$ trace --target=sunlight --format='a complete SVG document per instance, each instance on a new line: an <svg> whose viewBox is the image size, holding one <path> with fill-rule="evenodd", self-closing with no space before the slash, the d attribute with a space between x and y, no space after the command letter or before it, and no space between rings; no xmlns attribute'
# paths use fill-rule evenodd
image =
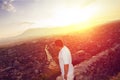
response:
<svg viewBox="0 0 120 80"><path fill-rule="evenodd" d="M52 18L47 19L34 21L34 24L31 26L34 28L43 27L45 24L46 26L45 27L62 27L69 26L82 23L88 24L90 21L92 17L95 17L93 16L97 13L98 7L95 7L94 5L90 5L84 8L72 7L74 8L66 8L56 9L54 12L54 16L50 17ZM84 27L83 25L82 27Z"/></svg>
<svg viewBox="0 0 120 80"><path fill-rule="evenodd" d="M55 18L53 20L55 23L52 25L61 26L65 26L73 24L77 24L83 22L88 22L96 13L98 9L99 8L92 6L94 5L90 5L86 7L81 9L76 7L70 8L66 8L58 10L56 10L55 14Z"/></svg>

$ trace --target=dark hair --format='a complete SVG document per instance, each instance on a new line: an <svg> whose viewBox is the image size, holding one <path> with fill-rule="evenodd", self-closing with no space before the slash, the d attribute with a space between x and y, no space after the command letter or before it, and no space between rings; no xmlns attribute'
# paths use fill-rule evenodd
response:
<svg viewBox="0 0 120 80"><path fill-rule="evenodd" d="M62 40L56 40L55 43L56 46L63 47L63 43Z"/></svg>

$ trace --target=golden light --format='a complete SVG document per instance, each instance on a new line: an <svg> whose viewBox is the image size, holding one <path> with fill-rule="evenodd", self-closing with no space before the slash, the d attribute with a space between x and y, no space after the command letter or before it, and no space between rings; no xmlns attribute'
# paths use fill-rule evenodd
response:
<svg viewBox="0 0 120 80"><path fill-rule="evenodd" d="M82 22L86 22L90 20L96 13L98 9L99 8L92 6L94 5L89 5L91 6L88 6L84 8L82 8L82 9L77 7L69 8L65 8L61 9L63 8L56 10L53 20L55 23L52 25L60 26L64 26L73 24L77 24Z"/></svg>
<svg viewBox="0 0 120 80"><path fill-rule="evenodd" d="M35 28L36 27L43 27L45 24L45 27L59 27L57 26L62 27L78 24L83 23L88 24L90 21L93 16L94 18L94 16L97 12L98 11L98 7L97 7L93 5L89 5L89 6L82 8L77 7L67 8L63 7L65 8L59 8L61 9L57 8L56 9L55 11L54 9L54 16L52 16L52 17L48 19L40 20L35 21L33 25L31 25ZM82 29L84 26L81 26Z"/></svg>

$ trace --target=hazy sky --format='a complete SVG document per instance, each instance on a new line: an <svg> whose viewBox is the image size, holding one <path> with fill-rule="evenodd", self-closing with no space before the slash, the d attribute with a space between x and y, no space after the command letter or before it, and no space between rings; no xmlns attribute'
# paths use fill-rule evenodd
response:
<svg viewBox="0 0 120 80"><path fill-rule="evenodd" d="M75 24L82 23L94 25L95 24L100 24L102 23L120 19L120 0L0 0L0 39L18 35L22 33L25 30L30 28L45 27L51 27L62 26L66 26L71 24Z"/></svg>

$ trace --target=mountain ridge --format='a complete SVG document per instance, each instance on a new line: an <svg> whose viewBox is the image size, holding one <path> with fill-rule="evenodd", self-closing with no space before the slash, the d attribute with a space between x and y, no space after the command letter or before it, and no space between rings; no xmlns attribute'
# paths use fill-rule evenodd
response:
<svg viewBox="0 0 120 80"><path fill-rule="evenodd" d="M45 37L59 35L63 35L67 34L71 33L69 34L77 32L81 32L80 29L77 29L73 26L68 26L66 27L61 27L47 28L32 28L25 31L21 34L20 35L9 38L8 38L1 40L0 41L0 46L12 44L28 40L40 38ZM108 23L97 26L95 26L89 30L94 31L94 29L97 30L95 29L99 29L100 26L103 30L105 26L106 27L110 27L111 26L112 27L111 30L118 25L119 27L120 23L120 20L116 20L118 21L108 22ZM86 33L86 31L83 32ZM70 31L71 30L73 31Z"/></svg>

